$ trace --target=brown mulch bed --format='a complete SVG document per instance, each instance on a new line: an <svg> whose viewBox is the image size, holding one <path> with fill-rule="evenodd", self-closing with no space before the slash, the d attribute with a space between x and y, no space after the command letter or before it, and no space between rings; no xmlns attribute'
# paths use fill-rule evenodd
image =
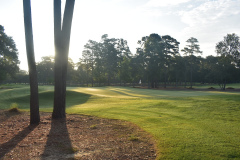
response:
<svg viewBox="0 0 240 160"><path fill-rule="evenodd" d="M124 160L133 159L156 159L156 152L153 139L145 132L135 125L131 124L132 123L122 121L98 118L90 116L76 115L67 115L66 120L51 120L51 113L41 113L41 121L39 125L33 126L29 126L29 112L15 113L11 113L5 110L0 110L0 159L15 159L13 160L22 159L20 160L28 159L41 160L78 159L88 160L91 159L97 160L104 159L120 159Z"/></svg>

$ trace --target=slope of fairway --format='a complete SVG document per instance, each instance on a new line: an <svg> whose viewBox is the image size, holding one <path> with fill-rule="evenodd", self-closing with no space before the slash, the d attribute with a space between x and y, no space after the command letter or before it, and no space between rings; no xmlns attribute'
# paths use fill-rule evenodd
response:
<svg viewBox="0 0 240 160"><path fill-rule="evenodd" d="M136 124L153 135L157 143L158 153L159 159L240 159L240 92L195 91L191 90L181 91L156 90L119 87L78 88L69 87L67 97L67 113L92 115L102 117L116 119L120 119L132 122ZM0 100L1 104L0 108L8 108L10 103L17 103L23 109L28 109L30 103L26 102L29 98L29 88L25 87L11 90L0 90ZM52 111L53 95L53 87L48 87L42 86L40 89L40 100L41 110L46 111Z"/></svg>

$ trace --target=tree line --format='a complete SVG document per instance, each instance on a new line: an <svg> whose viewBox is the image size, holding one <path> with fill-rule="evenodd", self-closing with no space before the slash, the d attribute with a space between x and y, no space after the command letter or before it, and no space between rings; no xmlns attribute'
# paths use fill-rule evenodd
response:
<svg viewBox="0 0 240 160"><path fill-rule="evenodd" d="M70 58L68 59L67 84L69 85L88 86L123 85L143 85L152 88L172 86L177 87L181 86L191 88L194 83L209 83L218 84L223 91L227 83L240 83L239 54L239 47L240 49L239 37L235 34L229 34L221 41L216 44L216 56L211 55L204 58L201 56L202 52L197 39L192 37L187 40L187 45L180 51L184 54L181 55L179 49L179 42L169 35L161 36L157 34L153 34L143 37L138 42L139 46L136 50L135 54L131 54L127 41L123 39L109 38L107 34L104 34L99 42L90 40L86 43L82 52L82 56L76 64ZM44 84L54 84L54 57L47 56L42 58L41 62L37 62L38 82ZM18 82L27 82L27 78L23 79L25 72L19 75Z"/></svg>
<svg viewBox="0 0 240 160"><path fill-rule="evenodd" d="M90 39L84 46L84 50L82 52L82 56L76 64L70 58L68 59L66 80L68 85L91 86L116 85L142 85L150 87L148 88L166 87L170 85L175 87L182 86L191 88L194 83L210 83L219 84L220 88L224 90L227 83L238 83L240 80L240 60L240 46L239 37L235 34L227 34L224 39L216 44L216 56L211 55L206 57L201 56L202 52L196 38L192 37L187 40L187 45L179 52L179 42L174 38L168 35L161 36L154 33L144 37L137 42L139 46L134 55L130 50L126 40L115 38L109 38L107 34L104 34L99 42ZM1 25L1 39L6 39L1 41L1 55L0 60L1 70L0 68L2 82L28 83L29 82L28 73L24 71L19 70L18 65L18 53L14 41L4 33L4 29ZM36 64L38 79L38 83L43 84L54 84L54 67L55 61L54 57L46 56L41 61Z"/></svg>
<svg viewBox="0 0 240 160"><path fill-rule="evenodd" d="M92 86L103 83L109 85L112 83L116 83L123 85L130 83L134 84L139 83L144 84L151 88L164 87L166 88L169 84L176 86L188 86L191 88L194 82L205 83L215 83L220 85L221 89L225 89L226 83L240 82L239 57L240 59L240 46L239 37L235 34L229 34L221 41L216 44L216 56L209 56L205 58L201 57L202 52L197 39L192 37L187 40L187 45L181 50L183 53L183 57L179 51L179 42L174 38L168 35L161 36L154 33L148 36L142 37L142 39L138 41L139 46L136 50L136 54L132 54L130 51L126 40L120 39L110 38L106 35L103 35L100 42L89 40L82 53L82 57L77 65L77 75L75 76L78 80L78 82L87 83L91 83Z"/></svg>

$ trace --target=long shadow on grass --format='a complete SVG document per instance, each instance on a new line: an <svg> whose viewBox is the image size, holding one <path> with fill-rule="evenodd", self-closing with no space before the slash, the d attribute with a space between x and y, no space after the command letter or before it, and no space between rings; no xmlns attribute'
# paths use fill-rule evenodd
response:
<svg viewBox="0 0 240 160"><path fill-rule="evenodd" d="M86 94L78 92L68 90L66 94L66 107L70 107L74 105L77 105L82 104L87 102L87 101L91 96L90 94ZM54 95L54 91L45 91L40 93L39 94L39 99L40 107L43 108L52 108L53 104ZM28 109L30 104L29 103L30 99L30 95L22 95L24 96L19 96L10 98L6 100L5 101L10 104L13 103L13 102L18 104L21 109Z"/></svg>
<svg viewBox="0 0 240 160"><path fill-rule="evenodd" d="M74 150L71 144L71 142L66 124L66 119L64 118L62 119L58 119L54 120L53 118L51 125L51 129L49 133L47 141L44 152L41 157L43 159L41 160L50 159L66 159L68 154L73 154L74 152Z"/></svg>
<svg viewBox="0 0 240 160"><path fill-rule="evenodd" d="M12 139L5 143L0 146L0 159L4 157L6 153L7 154L9 152L21 141L29 134L38 126L36 125L32 125L25 128L25 129L20 132L14 137Z"/></svg>
<svg viewBox="0 0 240 160"><path fill-rule="evenodd" d="M67 91L66 96L66 107L70 107L74 105L77 105L86 103L88 100L92 95L78 92L74 91Z"/></svg>

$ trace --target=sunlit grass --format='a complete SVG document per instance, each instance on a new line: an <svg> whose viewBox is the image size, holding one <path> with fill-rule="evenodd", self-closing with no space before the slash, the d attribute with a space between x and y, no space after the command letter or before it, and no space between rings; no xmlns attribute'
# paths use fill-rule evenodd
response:
<svg viewBox="0 0 240 160"><path fill-rule="evenodd" d="M106 118L126 120L134 123L153 135L157 143L158 153L160 159L240 159L240 92L204 91L194 91L190 90L184 91L169 91L142 89L118 87L81 88L72 87L68 88L67 99L67 113L92 115ZM29 87L21 87L14 89L4 89L0 90L0 109L9 108L9 104L16 103L20 109L29 110ZM41 86L39 95L41 108L42 111L52 111L53 101L53 87Z"/></svg>
<svg viewBox="0 0 240 160"><path fill-rule="evenodd" d="M240 129L239 125L240 120L239 116L240 112L240 94L235 92L203 91L169 91L147 90L128 88L100 88L105 91L98 92L105 95L97 96L95 92L92 97L85 103L80 105L76 105L66 110L70 113L88 114L108 118L122 119L133 122L152 134L156 138L158 145L160 159L240 159L239 149L240 143ZM80 92L85 92L84 88L79 88L74 90ZM119 94L111 93L115 91Z"/></svg>

